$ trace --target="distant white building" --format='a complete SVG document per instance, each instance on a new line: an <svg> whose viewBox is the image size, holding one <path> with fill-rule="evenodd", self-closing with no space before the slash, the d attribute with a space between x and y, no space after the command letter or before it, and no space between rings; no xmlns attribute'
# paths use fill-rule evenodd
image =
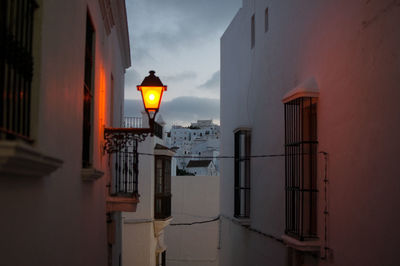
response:
<svg viewBox="0 0 400 266"><path fill-rule="evenodd" d="M204 176L215 176L217 175L217 171L214 164L212 160L190 160L186 167L186 171L195 175Z"/></svg>
<svg viewBox="0 0 400 266"><path fill-rule="evenodd" d="M199 120L195 123L193 123L188 127L183 127L178 125L174 125L168 135L166 143L170 148L175 148L176 152L176 156L182 156L186 158L177 158L177 164L178 168L186 170L190 160L198 160L205 157L213 162L213 164L217 172L215 173L218 175L219 162L215 157L219 155L220 137L220 126L212 122L212 120Z"/></svg>

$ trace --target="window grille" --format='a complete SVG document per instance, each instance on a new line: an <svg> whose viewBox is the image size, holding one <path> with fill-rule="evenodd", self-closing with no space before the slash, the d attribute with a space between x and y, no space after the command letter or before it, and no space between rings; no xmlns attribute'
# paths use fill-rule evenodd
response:
<svg viewBox="0 0 400 266"><path fill-rule="evenodd" d="M285 104L285 149L286 201L286 226L285 233L301 240L309 238L315 238L317 234L317 147L318 143L317 138L317 107L316 98L308 97L302 97L291 101Z"/></svg>
<svg viewBox="0 0 400 266"><path fill-rule="evenodd" d="M83 138L82 161L82 168L91 167L92 157L92 141L93 113L94 79L94 70L95 62L94 64L95 52L94 54L95 46L95 33L94 28L91 21L89 13L87 13L86 28L85 60L83 93L84 97L83 110Z"/></svg>
<svg viewBox="0 0 400 266"><path fill-rule="evenodd" d="M163 125L162 127L159 123L155 122L154 123L154 135L160 138L161 140L163 137Z"/></svg>
<svg viewBox="0 0 400 266"><path fill-rule="evenodd" d="M171 158L167 156L155 156L155 198L154 219L163 219L167 218L171 216Z"/></svg>
<svg viewBox="0 0 400 266"><path fill-rule="evenodd" d="M114 167L112 177L110 195L115 196L126 196L130 197L133 195L138 193L138 152L137 154L138 141L133 139L130 144L119 148L116 152L111 155L111 162L113 162Z"/></svg>
<svg viewBox="0 0 400 266"><path fill-rule="evenodd" d="M235 133L235 172L234 211L234 216L238 218L250 218L250 152L250 131L246 130L240 130Z"/></svg>
<svg viewBox="0 0 400 266"><path fill-rule="evenodd" d="M0 139L13 139L18 138L30 141L30 119L31 103L33 67L33 59L32 50L33 32L34 14L35 10L38 6L34 0L2 0L0 3Z"/></svg>

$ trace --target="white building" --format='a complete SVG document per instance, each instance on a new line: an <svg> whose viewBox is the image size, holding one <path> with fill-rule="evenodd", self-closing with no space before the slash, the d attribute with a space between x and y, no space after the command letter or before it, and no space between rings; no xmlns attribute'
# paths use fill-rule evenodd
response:
<svg viewBox="0 0 400 266"><path fill-rule="evenodd" d="M172 176L172 214L174 219L171 225L165 229L165 242L168 247L166 259L166 265L171 266L219 266L219 253L218 249L219 241L219 222L218 217L220 212L219 203L219 176Z"/></svg>
<svg viewBox="0 0 400 266"><path fill-rule="evenodd" d="M121 239L120 228L116 225L120 219L120 213L117 209L120 197L110 195L108 185L112 185L113 179L109 165L108 156L104 156L104 127L120 127L123 106L125 69L131 65L125 1L86 0L53 1L43 0L5 0L0 3L0 44L2 51L0 58L0 205L4 219L0 220L1 250L0 265L120 265ZM126 204L127 209L134 211L138 200L130 196Z"/></svg>
<svg viewBox="0 0 400 266"><path fill-rule="evenodd" d="M204 176L215 176L217 175L217 171L214 164L212 160L190 160L187 165L186 168L187 172L188 172L195 175Z"/></svg>
<svg viewBox="0 0 400 266"><path fill-rule="evenodd" d="M152 266L165 265L165 260L167 251L167 247L164 242L164 228L172 221L171 210L171 173L176 174L170 170L176 166L173 158L174 152L166 147L163 139L164 134L155 134L154 137L147 137L145 141L139 143L138 147L139 157L139 169L138 188L140 195L140 203L137 208L136 212L124 212L122 225L123 237L122 245L123 249L122 262L124 266ZM147 113L142 112L142 118L126 118L125 121L136 121L124 124L137 127L147 127L148 123Z"/></svg>
<svg viewBox="0 0 400 266"><path fill-rule="evenodd" d="M168 134L167 143L168 146L176 150L177 161L177 165L179 169L187 170L187 165L190 160L199 159L202 157L209 157L206 159L212 159L218 172L219 162L216 157L219 155L220 135L220 126L213 123L212 120L199 120L195 123L192 123L190 127L184 127L176 125L172 126L171 130Z"/></svg>
<svg viewBox="0 0 400 266"><path fill-rule="evenodd" d="M400 231L396 229L400 221L399 208L400 169L397 165L400 146L399 78L400 10L396 1L316 1L244 0L242 6L221 38L221 155L236 155L236 160L221 160L221 205L222 221L220 266L284 265L398 265L397 247Z"/></svg>

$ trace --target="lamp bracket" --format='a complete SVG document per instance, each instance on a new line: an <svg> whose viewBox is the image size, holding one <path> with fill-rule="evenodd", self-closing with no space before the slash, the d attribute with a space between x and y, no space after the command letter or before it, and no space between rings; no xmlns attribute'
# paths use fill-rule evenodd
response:
<svg viewBox="0 0 400 266"><path fill-rule="evenodd" d="M137 141L141 142L145 140L148 135L153 135L154 130L151 128L104 128L104 138L105 142L104 147L104 153L106 152L109 154L122 150L128 146L132 146Z"/></svg>

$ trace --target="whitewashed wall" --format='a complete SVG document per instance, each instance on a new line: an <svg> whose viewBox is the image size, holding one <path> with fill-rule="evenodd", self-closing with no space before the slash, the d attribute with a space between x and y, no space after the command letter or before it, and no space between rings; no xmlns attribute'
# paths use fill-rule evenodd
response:
<svg viewBox="0 0 400 266"><path fill-rule="evenodd" d="M154 176L155 168L155 163L154 156L139 155L139 164L138 191L140 195L140 201L135 212L125 212L122 214L123 222L122 244L123 248L122 259L123 265L128 266L155 266L156 262L155 258L157 243L157 239L154 234L154 202L155 180ZM163 145L163 140L155 136L153 137L147 137L145 141L139 143L138 152L141 153L154 154L154 148L157 143ZM143 127L148 127L148 119L147 115L144 111L142 114L143 123ZM171 166L175 165L171 162Z"/></svg>
<svg viewBox="0 0 400 266"><path fill-rule="evenodd" d="M172 266L215 266L219 265L218 247L219 241L219 221L215 221L210 223L192 225L190 226L170 226L166 229L165 236L165 241L167 245L167 265ZM187 223L211 220L219 215L219 176L172 176L172 215L174 218L172 224Z"/></svg>
<svg viewBox="0 0 400 266"><path fill-rule="evenodd" d="M400 115L398 101L400 94L398 87L400 79L399 55L400 39L400 9L397 1L316 1L244 0L244 6L235 17L221 39L221 155L233 155L234 149L233 130L241 126L252 128L252 155L284 153L284 116L282 98L287 92L314 76L321 93L318 102L318 129L319 149L329 153L328 171L329 187L328 245L331 251L327 260L305 258L307 265L397 265L396 244L400 236L400 231L395 229L400 221L400 215L395 210L399 209L400 171L397 165L397 154L400 149ZM255 158L251 160L251 223L250 227L278 238L284 233L285 205L284 191L285 187L284 158ZM287 265L289 258L285 245L247 230L225 218L222 225L221 265ZM221 160L221 213L232 218L234 202L234 160ZM323 161L320 156L318 177L320 196L318 217L319 235L323 240ZM250 21L255 13L256 35L255 49L250 48ZM269 31L264 33L264 11L269 7Z"/></svg>
<svg viewBox="0 0 400 266"><path fill-rule="evenodd" d="M32 136L35 141L33 147L44 154L63 160L63 166L49 176L38 178L18 178L0 177L0 209L7 218L0 221L0 235L1 265L107 265L106 198L106 181L109 171L106 157L102 151L104 126L110 126L111 72L114 77L114 116L119 119L124 95L124 61L115 27L109 36L106 35L98 1L92 0L49 1L45 0L38 0L39 7L35 14L34 40L34 74L32 104ZM95 49L96 53L94 82L93 143L93 165L99 170L105 172L104 177L92 182L84 182L81 176L82 156L83 93L85 48L86 14L89 9L96 32ZM114 255L114 264L118 263L119 252ZM117 244L120 239L117 234Z"/></svg>

